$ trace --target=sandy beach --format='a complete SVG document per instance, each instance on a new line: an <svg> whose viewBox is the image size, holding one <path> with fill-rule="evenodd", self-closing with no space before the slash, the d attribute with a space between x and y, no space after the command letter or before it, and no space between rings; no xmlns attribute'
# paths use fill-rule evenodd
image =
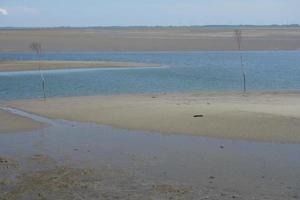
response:
<svg viewBox="0 0 300 200"><path fill-rule="evenodd" d="M0 30L0 51L5 52L30 52L29 45L35 41L41 43L44 51L61 52L74 52L113 51L220 51L237 50L237 46L234 37L234 29L226 28L176 27L170 27L150 28L93 28L71 29L60 28L46 29L30 29ZM300 33L299 28L281 28L256 27L243 29L243 37L242 50L300 50Z"/></svg>
<svg viewBox="0 0 300 200"><path fill-rule="evenodd" d="M34 121L28 118L23 117L13 114L9 112L4 111L0 109L0 133L5 133L30 131L46 127L48 125L38 122Z"/></svg>
<svg viewBox="0 0 300 200"><path fill-rule="evenodd" d="M199 94L174 94L142 95L102 96L80 97L52 98L45 101L37 100L29 100L8 102L7 105L40 115L52 118L71 120L85 122L91 122L129 129L153 131L163 133L191 134L196 135L221 138L255 140L262 141L300 143L300 100L300 94L296 93L247 93L246 95L238 93L201 93Z"/></svg>
<svg viewBox="0 0 300 200"><path fill-rule="evenodd" d="M93 61L47 61L43 60L41 61L0 61L0 72L13 71L22 71L37 70L40 68L45 70L62 69L66 69L87 68L112 68L133 67L157 67L160 65L152 64L137 63L123 62L115 62Z"/></svg>

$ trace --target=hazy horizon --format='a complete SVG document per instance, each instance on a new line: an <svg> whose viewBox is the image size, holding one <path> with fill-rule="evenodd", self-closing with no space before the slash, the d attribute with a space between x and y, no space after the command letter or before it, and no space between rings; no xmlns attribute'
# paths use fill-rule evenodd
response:
<svg viewBox="0 0 300 200"><path fill-rule="evenodd" d="M266 24L262 25L248 24L234 24L230 25L224 24L220 25L209 24L205 25L183 25L179 26L173 25L144 25L116 26L100 26L102 25L96 26L98 25L92 26L23 26L25 27L19 26L0 26L0 29L41 29L54 28L52 29L61 28L68 28L72 29L72 28L76 29L93 28L179 28L183 27L192 28L226 28L243 27L247 28L248 27L294 27L300 27L300 24Z"/></svg>

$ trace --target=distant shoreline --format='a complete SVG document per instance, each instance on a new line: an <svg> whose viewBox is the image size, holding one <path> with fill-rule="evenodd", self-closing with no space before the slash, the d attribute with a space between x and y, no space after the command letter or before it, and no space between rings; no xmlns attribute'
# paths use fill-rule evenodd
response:
<svg viewBox="0 0 300 200"><path fill-rule="evenodd" d="M247 51L267 51L300 50L300 27L296 26L243 26L239 27L233 26L210 26L204 27L192 26L190 27L90 27L84 28L68 27L46 28L0 28L0 52L30 52L29 44L33 42L37 42L41 43L44 52L119 52L176 51L232 51L237 50L237 46L233 31L238 28L242 29L243 35L242 50Z"/></svg>

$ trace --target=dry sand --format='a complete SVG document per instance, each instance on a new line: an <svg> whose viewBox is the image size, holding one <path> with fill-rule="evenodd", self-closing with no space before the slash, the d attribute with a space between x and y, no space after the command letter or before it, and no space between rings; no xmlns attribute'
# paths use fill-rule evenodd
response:
<svg viewBox="0 0 300 200"><path fill-rule="evenodd" d="M111 96L101 96L57 98L49 99L45 101L35 100L8 102L9 106L15 107L23 110L52 118L57 118L62 119L111 125L117 127L140 130L154 131L164 133L179 133L233 139L246 139L264 141L300 143L300 94L296 93L250 93L246 95L234 93L203 93L201 94L133 95ZM194 115L200 115L200 117L194 117Z"/></svg>
<svg viewBox="0 0 300 200"><path fill-rule="evenodd" d="M24 131L30 131L41 128L45 127L46 125L39 122L36 122L30 119L24 117L18 116L14 114L4 111L0 109L0 133L6 133Z"/></svg>
<svg viewBox="0 0 300 200"><path fill-rule="evenodd" d="M0 61L0 72L9 71L19 71L38 70L40 66L42 68L40 69L45 69L49 70L54 69L65 69L70 68L68 69L83 68L107 68L136 67L157 67L160 65L152 64L135 63L125 62L112 62L90 61Z"/></svg>
<svg viewBox="0 0 300 200"><path fill-rule="evenodd" d="M23 51L30 51L29 44L36 41L41 43L44 51L55 51L59 52L68 51L72 52L77 51L83 52L100 51L205 51L214 50L218 51L229 50L236 50L237 46L233 36L234 29L210 28L176 27L178 28L97 28L75 29L65 29L61 28L51 29L30 29L8 30L0 30L0 51L12 51L16 52ZM243 37L242 50L300 50L300 28L248 28L243 30Z"/></svg>

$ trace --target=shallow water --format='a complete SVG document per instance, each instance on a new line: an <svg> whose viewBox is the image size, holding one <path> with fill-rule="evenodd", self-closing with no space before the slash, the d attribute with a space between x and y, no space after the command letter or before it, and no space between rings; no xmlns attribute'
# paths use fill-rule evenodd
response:
<svg viewBox="0 0 300 200"><path fill-rule="evenodd" d="M143 93L170 92L211 91L240 91L242 88L242 76L238 52L161 52L135 53L48 53L43 55L42 59L49 60L87 60L124 61L161 64L163 68L121 69L63 70L45 71L44 74L46 81L46 92L48 97L61 96L76 96L106 94ZM253 91L257 91L300 90L300 51L286 51L284 52L243 52L244 62L247 79L247 89ZM42 93L39 73L35 72L20 72L16 73L0 73L0 98L4 100L42 97ZM36 60L35 54L25 53L0 53L0 60Z"/></svg>
<svg viewBox="0 0 300 200"><path fill-rule="evenodd" d="M40 154L49 156L62 165L67 165L79 168L96 168L102 166L107 166L124 169L139 179L149 179L159 181L173 181L199 187L213 187L215 192L228 191L250 197L254 191L256 196L265 195L288 197L300 195L300 146L296 144L265 143L246 141L217 139L195 136L169 134L165 135L152 132L132 131L87 123L82 123L60 120L52 120L52 126L47 128L29 132L20 133L0 134L0 148L1 156L11 157L17 160L25 170L30 171L41 170L37 167L28 164L28 158L33 155Z"/></svg>

